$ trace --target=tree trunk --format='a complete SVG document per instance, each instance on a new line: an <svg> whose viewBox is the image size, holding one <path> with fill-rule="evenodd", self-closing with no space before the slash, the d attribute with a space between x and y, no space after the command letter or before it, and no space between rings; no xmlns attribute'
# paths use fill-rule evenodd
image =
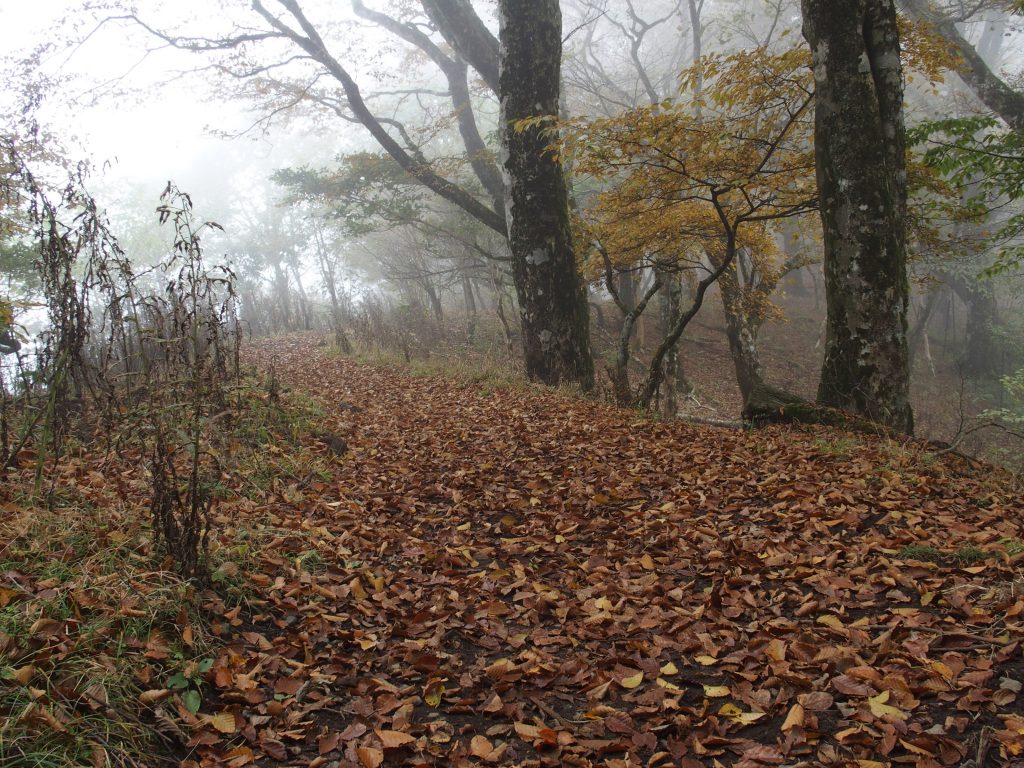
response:
<svg viewBox="0 0 1024 768"><path fill-rule="evenodd" d="M441 300L436 288L428 277L421 282L421 287L427 297L432 312L437 323L439 329L443 331L444 319L443 308Z"/></svg>
<svg viewBox="0 0 1024 768"><path fill-rule="evenodd" d="M274 275L274 287L283 317L282 325L284 330L294 330L292 329L289 283L287 274L283 268L280 261L276 261L273 265ZM277 328L272 330L279 332L283 328Z"/></svg>
<svg viewBox="0 0 1024 768"><path fill-rule="evenodd" d="M477 321L477 307L471 278L463 271L461 278L465 307L467 327L467 338L471 343L475 336L476 325Z"/></svg>
<svg viewBox="0 0 1024 768"><path fill-rule="evenodd" d="M952 274L948 279L951 288L966 306L967 314L965 329L965 350L962 362L965 372L970 375L979 376L994 376L1000 373L1000 347L995 331L998 324L998 306L994 288L989 280L968 278Z"/></svg>
<svg viewBox="0 0 1024 768"><path fill-rule="evenodd" d="M818 394L821 404L849 410L903 432L913 433L913 418L909 398L909 367L906 335L909 288L906 269L905 215L906 203L905 133L902 107L903 83L895 8L890 0L848 0L839 4L825 0L802 0L804 35L811 47L816 85L815 153L824 237L827 316L826 347Z"/></svg>
<svg viewBox="0 0 1024 768"><path fill-rule="evenodd" d="M316 250L317 262L322 280L327 289L331 304L331 322L335 337L335 343L341 353L347 355L352 354L352 347L343 326L342 310L338 292L335 266L329 258L320 223L317 217L312 217L313 233Z"/></svg>
<svg viewBox="0 0 1024 768"><path fill-rule="evenodd" d="M558 115L561 54L561 17L558 0L536 0L528 5L514 0L499 0L500 54L499 94L501 105L502 168L506 189L508 233L513 275L519 300L527 376L550 385L574 381L587 391L593 388L594 375L589 343L589 315L584 287L577 270L569 222L568 195L561 164L547 148L551 140L546 126L536 125L519 131L515 123L526 118L550 116L553 120Z"/></svg>
<svg viewBox="0 0 1024 768"><path fill-rule="evenodd" d="M310 330L312 327L312 321L310 309L310 303L303 284L301 280L301 275L297 264L293 261L289 260L288 265L296 282L296 288L298 294L303 323L303 330Z"/></svg>
<svg viewBox="0 0 1024 768"><path fill-rule="evenodd" d="M755 388L763 385L763 372L759 357L756 340L758 329L744 311L742 297L735 276L727 271L719 281L720 292L726 324L726 333L735 370L737 383L744 403L747 402Z"/></svg>
<svg viewBox="0 0 1024 768"><path fill-rule="evenodd" d="M679 343L677 342L667 352L664 359L665 378L664 385L664 397L662 403L662 414L670 420L676 418L678 413L679 374ZM665 333L674 326L681 312L681 305L682 287L680 273L659 274L656 278L665 284L662 306L662 327L666 329Z"/></svg>
<svg viewBox="0 0 1024 768"><path fill-rule="evenodd" d="M922 347L927 349L928 326L942 290L941 286L934 286L928 293L913 325L908 335L908 355L911 368L913 368L917 353Z"/></svg>

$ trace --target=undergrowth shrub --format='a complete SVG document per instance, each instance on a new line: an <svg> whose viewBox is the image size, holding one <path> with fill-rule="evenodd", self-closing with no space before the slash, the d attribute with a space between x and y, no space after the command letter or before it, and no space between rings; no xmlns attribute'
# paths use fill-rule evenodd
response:
<svg viewBox="0 0 1024 768"><path fill-rule="evenodd" d="M240 339L233 272L204 262L201 240L206 231L219 225L195 220L191 198L169 183L160 198L159 221L174 228L173 249L161 263L140 275L111 232L98 203L84 190L85 169L79 167L57 194L40 183L13 146L3 146L13 172L4 178L32 226L42 297L48 316L47 328L34 343L35 364L30 374L3 383L0 422L0 456L4 472L25 460L35 463L34 495L52 508L59 490L59 464L73 427L85 440L98 435L122 455L146 462L150 478L150 501L155 549L164 555L168 565L187 578L204 577L210 512L216 499L212 491L220 473L217 443L232 412L231 391L238 383Z"/></svg>

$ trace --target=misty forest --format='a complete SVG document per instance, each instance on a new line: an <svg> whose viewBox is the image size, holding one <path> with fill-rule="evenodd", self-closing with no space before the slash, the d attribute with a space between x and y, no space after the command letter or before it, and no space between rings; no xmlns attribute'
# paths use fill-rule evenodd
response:
<svg viewBox="0 0 1024 768"><path fill-rule="evenodd" d="M1024 7L1021 0L335 0L0 0L0 707L0 764L5 768L503 766L1024 768Z"/></svg>

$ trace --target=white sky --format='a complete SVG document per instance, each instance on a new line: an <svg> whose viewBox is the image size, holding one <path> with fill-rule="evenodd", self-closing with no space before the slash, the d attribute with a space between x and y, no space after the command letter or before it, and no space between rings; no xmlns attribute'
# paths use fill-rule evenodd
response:
<svg viewBox="0 0 1024 768"><path fill-rule="evenodd" d="M223 153L232 154L242 151L267 158L273 147L252 137L229 141L209 135L209 126L237 131L250 123L237 104L212 103L199 99L189 90L197 88L195 78L176 84L137 92L137 98L130 101L101 98L96 106L81 106L71 112L60 98L52 100L42 111L43 120L63 138L76 140L68 147L72 160L87 156L94 164L93 180L103 187L153 186L154 200L167 180L173 178L181 189L195 189L196 180L207 170L202 163ZM123 32L114 27L95 36L70 55L58 52L43 61L45 70L84 78L69 89L70 98L86 97L90 82L113 78L130 72L132 83L147 84L160 80L169 65L184 69L196 64L195 57L165 51L140 63L143 53L128 46ZM0 0L0 52L16 54L52 37L62 19L82 5L82 0Z"/></svg>

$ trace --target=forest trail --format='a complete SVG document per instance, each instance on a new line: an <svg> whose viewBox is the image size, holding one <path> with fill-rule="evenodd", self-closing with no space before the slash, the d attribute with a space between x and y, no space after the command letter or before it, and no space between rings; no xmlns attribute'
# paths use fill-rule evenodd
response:
<svg viewBox="0 0 1024 768"><path fill-rule="evenodd" d="M222 507L221 516L266 518L273 537L251 569L258 600L228 613L219 629L228 642L207 676L212 688L194 732L192 760L204 765L600 765L619 766L920 765L959 765L970 759L1022 754L1024 735L1019 698L1022 679L1024 508L1004 480L923 448L809 428L770 428L751 433L642 420L634 413L536 388L498 390L370 367L326 355L307 334L260 342L249 354L265 373L271 364L284 386L316 400L327 416L314 440L327 470L276 484L264 503Z"/></svg>

